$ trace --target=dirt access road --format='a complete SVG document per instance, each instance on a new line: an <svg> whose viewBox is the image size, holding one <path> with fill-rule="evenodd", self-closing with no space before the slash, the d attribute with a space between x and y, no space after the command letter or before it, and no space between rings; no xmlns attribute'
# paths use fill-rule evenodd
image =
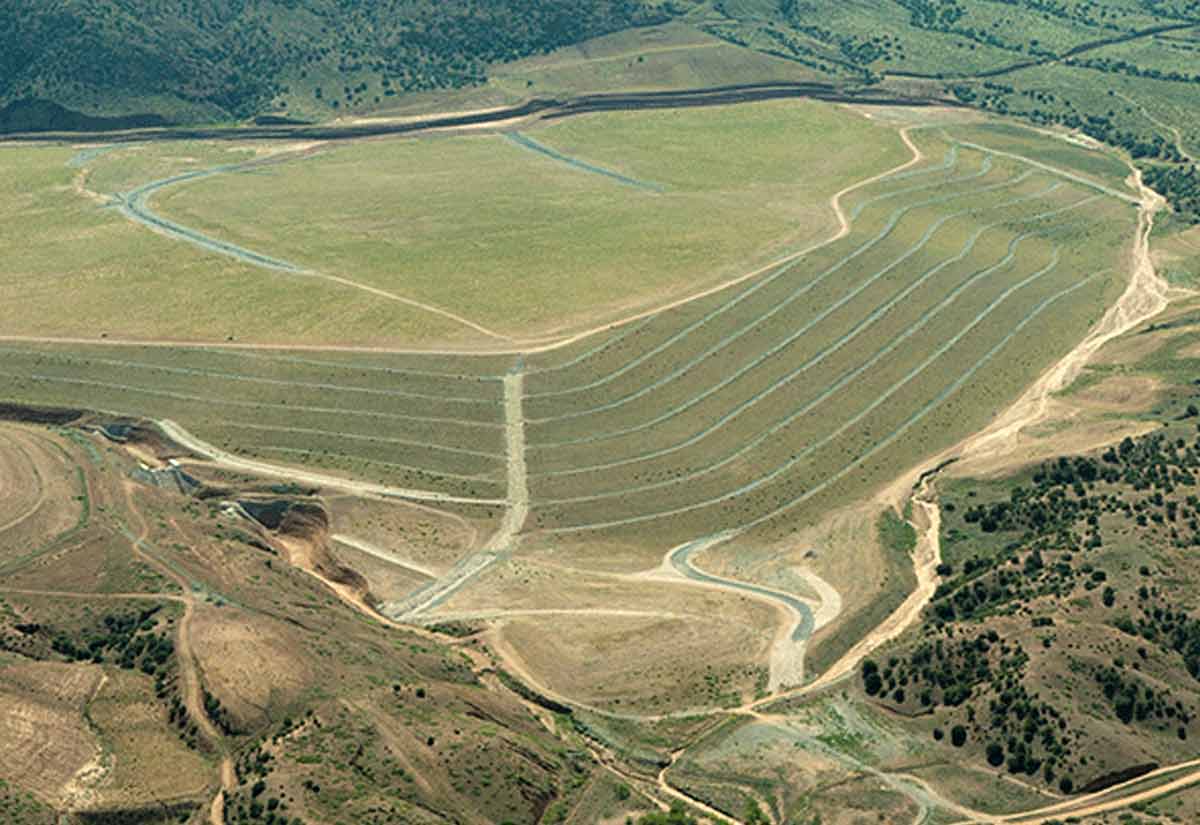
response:
<svg viewBox="0 0 1200 825"><path fill-rule="evenodd" d="M529 513L529 496L526 455L524 403L524 369L519 363L503 378L504 396L507 483L504 516L497 531L478 552L459 561L449 573L400 603L382 608L385 615L412 620L447 600L464 585L500 559L510 555L515 548Z"/></svg>
<svg viewBox="0 0 1200 825"><path fill-rule="evenodd" d="M1013 457L1019 451L1021 431L1046 420L1051 397L1074 382L1086 365L1106 343L1122 335L1165 310L1169 302L1169 285L1154 267L1150 249L1150 240L1156 214L1165 206L1165 200L1144 184L1140 171L1133 169L1132 178L1139 193L1139 225L1132 253L1132 276L1124 293L1080 344L1046 372L1007 410L987 428L947 453L947 457L957 457L974 462L984 460L991 462Z"/></svg>

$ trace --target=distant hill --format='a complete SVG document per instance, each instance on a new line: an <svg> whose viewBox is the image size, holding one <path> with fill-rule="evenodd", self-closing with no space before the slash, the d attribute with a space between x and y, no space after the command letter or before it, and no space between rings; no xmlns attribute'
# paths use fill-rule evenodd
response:
<svg viewBox="0 0 1200 825"><path fill-rule="evenodd" d="M484 82L488 64L540 53L614 31L667 20L670 13L642 0L255 0L64 0L52 3L0 0L0 108L17 101L45 100L94 117L152 113L180 122L242 119L265 111L285 108L328 116L340 109L382 103L401 92L461 87Z"/></svg>
<svg viewBox="0 0 1200 825"><path fill-rule="evenodd" d="M1140 162L1149 180L1188 221L1200 222L1200 174L1194 166L1200 147L1200 0L1106 0L1102 3L1037 0L432 0L62 0L55 3L0 0L0 132L106 128L98 124L219 123L266 117L314 121L393 108L411 93L485 86L485 95L509 101L528 90L490 84L499 65L583 43L563 65L587 72L591 40L603 35L672 21L804 71L810 79L859 87L874 85L908 97L952 98L971 106L1045 125L1064 126L1125 149ZM726 54L707 70L705 83L732 83L740 64ZM629 82L598 57L593 91Z"/></svg>

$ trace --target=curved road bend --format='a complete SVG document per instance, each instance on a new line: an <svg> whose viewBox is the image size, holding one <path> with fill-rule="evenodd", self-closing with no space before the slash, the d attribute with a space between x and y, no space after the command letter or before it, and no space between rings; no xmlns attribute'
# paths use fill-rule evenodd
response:
<svg viewBox="0 0 1200 825"><path fill-rule="evenodd" d="M245 165L225 165L208 169L188 172L145 184L126 193L116 196L120 211L126 218L163 233L173 238L191 243L207 250L234 258L248 264L293 274L307 272L303 267L222 241L160 216L149 209L148 199L160 190L182 183L243 170Z"/></svg>
<svg viewBox="0 0 1200 825"><path fill-rule="evenodd" d="M726 589L738 590L782 604L796 617L789 637L792 642L806 641L815 630L814 614L808 604L792 594L758 585L709 574L694 566L691 558L697 553L730 537L724 534L692 541L673 549L667 557L671 567L690 580Z"/></svg>

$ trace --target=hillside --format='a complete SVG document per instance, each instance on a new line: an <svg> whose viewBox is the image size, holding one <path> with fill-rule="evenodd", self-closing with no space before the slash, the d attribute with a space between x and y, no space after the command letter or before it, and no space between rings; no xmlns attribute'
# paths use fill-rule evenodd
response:
<svg viewBox="0 0 1200 825"><path fill-rule="evenodd" d="M1193 0L1078 2L963 0L738 0L604 0L537 0L452 0L448 2L323 0L301 4L279 0L164 0L149 7L129 0L79 0L53 5L0 1L0 31L7 32L0 54L0 132L101 129L236 121L262 116L321 121L394 109L429 91L474 90L463 102L497 103L572 92L795 79L798 74L846 88L942 99L1043 125L1059 125L1124 149L1140 162L1149 182L1189 221L1200 221L1200 184L1195 165L1200 128L1194 101L1200 85L1200 3ZM666 47L633 36L614 51L597 37L673 21ZM527 57L558 54L529 75L510 69ZM732 47L715 51L697 37Z"/></svg>
<svg viewBox="0 0 1200 825"><path fill-rule="evenodd" d="M569 726L556 733L539 706L500 684L490 659L472 646L368 619L366 581L332 557L329 527L353 528L356 512L330 514L323 502L292 485L270 485L226 474L181 473L156 457L178 451L133 422L89 423L61 434L4 420L0 425L0 469L21 493L0 499L0 520L9 525L0 565L0 747L0 818L6 825L220 823L534 822L578 801L586 786L596 804L627 813L648 807L645 798L626 792L622 799ZM407 510L389 512L391 523L458 541L451 519Z"/></svg>
<svg viewBox="0 0 1200 825"><path fill-rule="evenodd" d="M1195 488L1198 459L1196 387L1193 381L1197 315L1194 305L1177 309L1168 322L1144 326L1121 340L1112 356L1091 365L1065 397L1076 415L1076 438L1088 439L1089 421L1123 419L1129 435L1082 454L1056 456L1001 478L977 478L950 465L939 487L942 516L940 581L921 625L897 645L860 665L860 684L869 701L901 720L909 732L981 770L1002 772L1055 794L1088 793L1157 766L1190 758L1194 745L1200 665L1193 560L1200 538Z"/></svg>
<svg viewBox="0 0 1200 825"><path fill-rule="evenodd" d="M0 4L0 31L5 32L0 53L0 106L24 99L41 99L93 115L157 114L177 122L234 120L285 107L306 116L319 116L345 109L376 106L402 92L454 88L484 82L488 64L543 52L617 30L665 20L666 15L637 0L446 1L390 0L386 2L263 0L164 1L148 4L126 0L75 0L51 4L6 0Z"/></svg>
<svg viewBox="0 0 1200 825"><path fill-rule="evenodd" d="M1018 825L1200 822L1200 394L1200 0L0 0L0 349L0 825Z"/></svg>

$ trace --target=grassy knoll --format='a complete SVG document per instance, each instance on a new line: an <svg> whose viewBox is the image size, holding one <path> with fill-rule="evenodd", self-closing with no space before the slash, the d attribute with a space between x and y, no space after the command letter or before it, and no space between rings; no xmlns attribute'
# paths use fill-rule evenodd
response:
<svg viewBox="0 0 1200 825"><path fill-rule="evenodd" d="M223 34L244 45L231 55L225 42L192 52L212 35L204 18L167 12L170 21L154 29L186 32L151 44L123 34L140 61L110 76L113 9L73 28L37 13L19 13L9 28L20 32L7 87L0 86L0 102L36 95L55 102L17 105L0 124L11 129L79 123L80 113L52 108L57 103L92 114L157 113L172 118L210 122L267 112L315 119L495 106L526 99L602 91L674 88L770 81L815 80L852 91L955 100L967 106L1019 116L1039 125L1059 125L1131 151L1146 168L1193 169L1200 133L1194 105L1200 17L1192 3L1107 0L1103 3L989 2L985 0L892 0L868 4L817 0L740 0L736 3L678 0L670 3L635 2L576 9L571 2L540 6L514 22L504 6L480 12L446 8L437 35L413 43L413 32L358 8L318 24L304 14L278 14L259 30L237 9ZM62 48L81 30L89 37L88 63ZM188 93L180 99L177 65L188 65ZM407 19L425 21L430 9L418 2ZM1182 202L1180 187L1159 181L1159 189ZM151 65L157 69L155 91L145 88L145 73ZM1191 220L1198 216L1194 192L1184 210ZM241 70L227 70L234 53ZM240 38L255 31L253 46Z"/></svg>
<svg viewBox="0 0 1200 825"><path fill-rule="evenodd" d="M592 116L534 131L529 135L561 153L665 187L661 194L634 189L533 152L496 135L361 144L341 147L311 160L245 175L207 179L158 194L156 204L175 220L240 245L450 309L487 326L521 336L601 319L741 273L833 231L826 199L843 185L900 163L907 155L894 133L847 112L824 106L794 102L711 110Z"/></svg>
<svg viewBox="0 0 1200 825"><path fill-rule="evenodd" d="M919 165L848 195L843 206L853 224L846 237L726 290L553 352L518 358L253 351L209 347L1 343L3 394L14 400L172 419L220 448L279 464L312 466L370 481L497 499L509 492L503 376L518 362L527 370L522 403L531 511L522 546L458 588L429 617L504 622L494 636L551 689L619 711L730 705L762 693L779 614L759 600L627 576L657 567L669 547L723 530L746 529L739 545L752 578L768 554L812 550L813 568L845 596L845 626L863 630L904 596L903 553L858 548L854 560L883 560L883 572L848 583L855 564L818 558L832 550L818 541L800 547L798 532L984 424L1095 322L1122 286L1135 211L1117 195L1119 166L1094 152L1036 133L938 124L912 133L925 156ZM541 312L544 323L566 323L590 303L608 311L740 271L833 231L826 201L831 191L902 162L908 154L892 130L846 111L807 102L710 110L597 116L563 122L529 135L556 157L492 136L355 144L312 159L165 191L158 199L180 220L264 253L300 260L303 252L356 263L354 277L472 313ZM388 558L352 545L326 552L290 545L285 552L369 601L392 598L477 552L496 525L493 511L471 519L479 534L409 559L433 570L388 571ZM275 718L300 688L295 680L243 689L237 667L216 676L245 724ZM233 605L253 604L266 573L249 563L214 587ZM172 204L213 214L222 203L245 221L226 235ZM497 291L464 291L466 264L492 267ZM396 250L407 245L431 268L397 281ZM634 297L625 286L640 256L661 275ZM104 555L82 552L69 558L81 581L97 574ZM227 548L207 559L180 559L181 569L197 581ZM819 147L848 134L868 143L838 150L827 165ZM314 218L316 184L338 209ZM663 228L681 216L704 218L678 236ZM404 547L395 534L371 528L363 539ZM138 584L140 570L116 569L108 581ZM261 645L281 656L286 643L272 629ZM713 233L714 242L692 249L686 231ZM720 264L701 276L687 268L710 255ZM622 178L588 172L561 159L574 157ZM53 569L24 572L22 581L45 584ZM574 272L579 290L562 290L561 271ZM379 155L387 169L368 177L369 155ZM513 227L517 212L539 216L529 227ZM476 209L463 211L469 195L488 194ZM256 214L238 194L254 188ZM218 650L231 649L236 640L218 633ZM625 182L653 182L661 195Z"/></svg>

